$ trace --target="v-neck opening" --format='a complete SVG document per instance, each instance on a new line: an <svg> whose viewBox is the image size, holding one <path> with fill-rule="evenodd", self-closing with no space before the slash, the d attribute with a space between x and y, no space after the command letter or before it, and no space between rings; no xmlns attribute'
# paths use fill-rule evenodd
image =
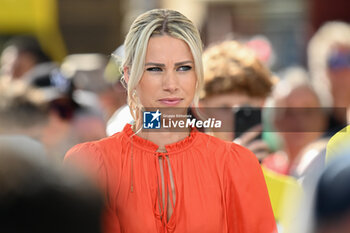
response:
<svg viewBox="0 0 350 233"><path fill-rule="evenodd" d="M157 202L159 214L156 214L156 216L159 216L163 224L168 230L170 233L175 227L175 218L177 209L178 201L178 191L175 177L173 173L173 169L172 168L170 159L167 153L156 152L157 168L158 183ZM170 204L172 209L171 215L168 220L168 204ZM173 182L173 186L172 188L171 182L171 178ZM161 175L163 169L163 177ZM172 189L174 187L174 194ZM162 169L160 165L160 164L162 164ZM163 164L167 164L165 167ZM165 168L168 170L166 172ZM164 183L162 182L164 179Z"/></svg>

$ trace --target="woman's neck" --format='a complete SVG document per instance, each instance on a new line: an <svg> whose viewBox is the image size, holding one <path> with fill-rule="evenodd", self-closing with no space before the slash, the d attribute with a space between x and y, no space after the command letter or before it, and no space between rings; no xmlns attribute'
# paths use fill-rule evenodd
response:
<svg viewBox="0 0 350 233"><path fill-rule="evenodd" d="M180 141L184 139L189 136L191 129L192 128L186 128L188 129L176 127L169 128L169 131L157 131L159 132L143 130L142 128L142 124L140 121L136 121L134 125L133 126L133 131L137 133L137 135L158 145L159 147L157 151L160 152L166 152L166 148L165 147L166 145L175 143ZM188 117L177 117L179 118L175 118L177 121L181 120L185 121ZM172 111L171 113L174 114L177 113L181 115L186 115L186 113L180 112L175 112L175 113ZM169 116L171 114L169 113L168 113ZM174 120L174 118L171 118L172 119Z"/></svg>
<svg viewBox="0 0 350 233"><path fill-rule="evenodd" d="M175 143L180 141L184 139L190 135L189 131L183 132L152 132L140 131L140 133L138 133L138 137L139 136L154 143L159 146L158 150L156 151L161 152L166 152L166 148L165 147L166 145Z"/></svg>

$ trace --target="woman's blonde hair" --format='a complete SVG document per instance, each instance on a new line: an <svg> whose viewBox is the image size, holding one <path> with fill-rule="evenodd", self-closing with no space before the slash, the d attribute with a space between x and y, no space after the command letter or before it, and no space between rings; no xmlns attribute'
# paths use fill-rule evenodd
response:
<svg viewBox="0 0 350 233"><path fill-rule="evenodd" d="M177 11L164 9L153 9L137 17L135 21L132 24L124 42L125 50L125 56L121 67L128 67L128 80L127 84L128 96L128 102L132 116L136 122L140 119L139 115L143 106L141 104L136 94L135 89L140 81L143 74L147 47L150 37L157 35L168 35L175 38L183 40L189 47L193 56L195 65L195 69L197 80L196 90L193 104L198 105L199 96L203 83L202 47L202 44L198 30L190 20ZM123 76L121 81L125 81Z"/></svg>

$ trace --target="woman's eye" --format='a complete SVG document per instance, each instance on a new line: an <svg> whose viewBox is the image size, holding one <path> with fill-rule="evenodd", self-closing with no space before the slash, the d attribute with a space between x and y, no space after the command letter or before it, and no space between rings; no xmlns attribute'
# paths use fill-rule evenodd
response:
<svg viewBox="0 0 350 233"><path fill-rule="evenodd" d="M176 70L181 71L188 71L192 69L192 67L190 66L181 66Z"/></svg>
<svg viewBox="0 0 350 233"><path fill-rule="evenodd" d="M159 67L150 67L146 69L147 71L156 72L162 71L163 70Z"/></svg>

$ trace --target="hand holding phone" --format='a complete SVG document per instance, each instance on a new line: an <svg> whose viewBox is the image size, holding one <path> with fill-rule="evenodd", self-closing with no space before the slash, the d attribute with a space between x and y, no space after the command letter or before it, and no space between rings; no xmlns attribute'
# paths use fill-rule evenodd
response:
<svg viewBox="0 0 350 233"><path fill-rule="evenodd" d="M233 128L234 126L233 131L235 135L235 139L239 137L244 133L248 131L253 132L251 131L255 129L253 127L260 125L261 127L262 121L261 112L261 108L257 108L249 106L241 106L243 107L235 108L233 110L233 115L234 113L233 122L234 120ZM257 139L261 139L261 131L263 130L259 130L260 134L257 134L256 137Z"/></svg>
<svg viewBox="0 0 350 233"><path fill-rule="evenodd" d="M247 106L243 107L234 109L234 127L233 131L235 135L235 139L234 142L243 146L247 148L253 152L256 156L260 162L269 154L269 148L267 143L262 140L262 125L261 108L255 108Z"/></svg>

